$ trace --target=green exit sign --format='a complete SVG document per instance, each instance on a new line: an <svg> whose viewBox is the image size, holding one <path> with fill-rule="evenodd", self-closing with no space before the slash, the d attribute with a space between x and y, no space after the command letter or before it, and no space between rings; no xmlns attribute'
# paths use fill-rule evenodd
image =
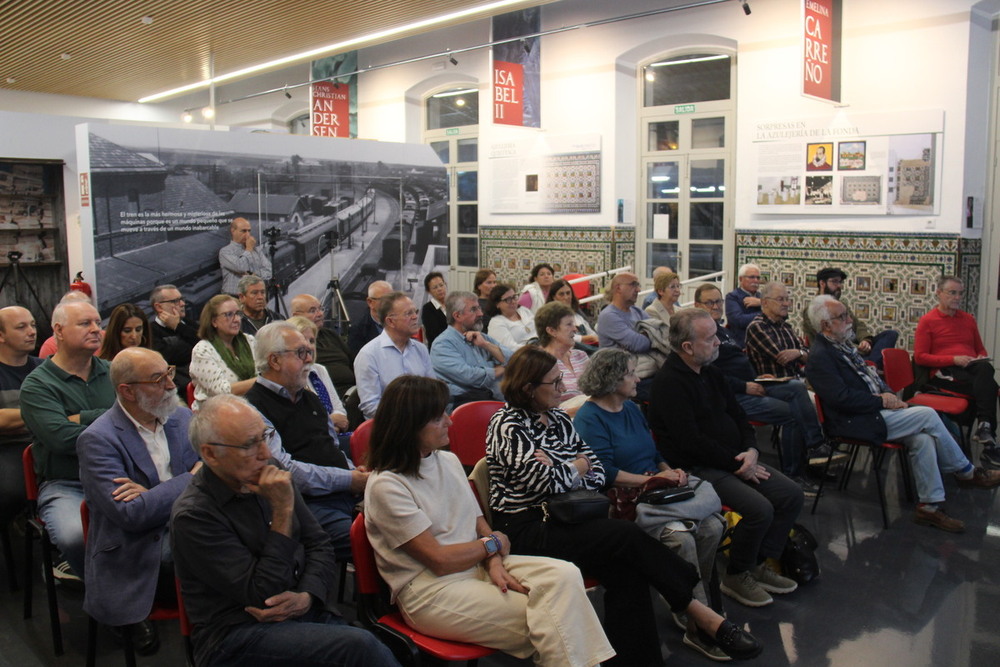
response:
<svg viewBox="0 0 1000 667"><path fill-rule="evenodd" d="M446 136L452 136L457 135L461 132L459 128L450 128L446 129ZM693 111L693 107L692 105L692 109Z"/></svg>
<svg viewBox="0 0 1000 667"><path fill-rule="evenodd" d="M694 113L696 109L694 104L688 104L684 105L676 105L674 108L674 113L681 114Z"/></svg>

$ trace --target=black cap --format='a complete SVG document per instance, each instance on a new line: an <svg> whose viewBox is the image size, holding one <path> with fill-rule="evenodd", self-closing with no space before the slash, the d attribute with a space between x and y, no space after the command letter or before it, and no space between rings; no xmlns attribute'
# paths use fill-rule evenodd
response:
<svg viewBox="0 0 1000 667"><path fill-rule="evenodd" d="M817 282L821 281L825 282L834 277L839 277L842 281L847 278L847 274L840 269L827 267L819 270L817 273Z"/></svg>

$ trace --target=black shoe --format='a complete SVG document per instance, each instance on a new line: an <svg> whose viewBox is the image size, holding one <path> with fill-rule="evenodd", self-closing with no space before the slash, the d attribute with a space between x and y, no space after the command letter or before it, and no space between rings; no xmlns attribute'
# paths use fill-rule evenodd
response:
<svg viewBox="0 0 1000 667"><path fill-rule="evenodd" d="M822 466L826 464L828 457L832 464L847 458L847 454L833 449L827 444L821 444L807 451L808 464L811 466Z"/></svg>
<svg viewBox="0 0 1000 667"><path fill-rule="evenodd" d="M139 655L144 656L154 655L159 649L160 643L157 630L155 624L149 620L145 620L130 626L132 641L135 652Z"/></svg>
<svg viewBox="0 0 1000 667"><path fill-rule="evenodd" d="M799 485L805 497L814 498L819 494L818 485L802 476L794 476L789 478Z"/></svg>
<svg viewBox="0 0 1000 667"><path fill-rule="evenodd" d="M980 463L982 467L989 469L1000 469L1000 447L994 446L990 447L984 447L980 455Z"/></svg>
<svg viewBox="0 0 1000 667"><path fill-rule="evenodd" d="M698 631L700 639L707 644L717 646L729 656L735 659L750 659L759 655L763 649L761 643L751 634L725 619L720 626L714 639L710 637L700 629Z"/></svg>

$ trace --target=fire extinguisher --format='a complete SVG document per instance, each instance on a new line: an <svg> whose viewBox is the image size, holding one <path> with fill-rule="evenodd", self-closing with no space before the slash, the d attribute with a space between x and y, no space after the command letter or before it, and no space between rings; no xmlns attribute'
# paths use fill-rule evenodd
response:
<svg viewBox="0 0 1000 667"><path fill-rule="evenodd" d="M70 291L78 290L86 294L87 296L92 298L92 289L88 282L84 282L82 271L77 273L74 280L70 285Z"/></svg>

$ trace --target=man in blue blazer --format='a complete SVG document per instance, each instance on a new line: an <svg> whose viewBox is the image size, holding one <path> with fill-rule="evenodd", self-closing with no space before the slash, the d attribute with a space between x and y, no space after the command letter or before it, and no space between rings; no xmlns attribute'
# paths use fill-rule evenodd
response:
<svg viewBox="0 0 1000 667"><path fill-rule="evenodd" d="M137 651L145 656L156 651L159 643L154 626L146 620L155 598L159 579L164 590L173 590L173 577L169 565L164 572L162 565L170 562L168 524L172 505L201 464L187 437L191 411L178 405L173 366L168 366L159 353L139 346L122 350L111 363L110 376L118 401L82 433L77 441L81 480L90 515L86 552L84 610L99 622L112 626L132 625Z"/></svg>
<svg viewBox="0 0 1000 667"><path fill-rule="evenodd" d="M828 434L880 444L886 440L903 442L912 468L919 502L914 519L917 524L932 526L948 532L964 532L964 522L947 515L941 508L946 496L941 473L954 473L960 487L994 488L1000 484L1000 471L974 468L933 409L925 406L910 406L898 398L884 383L875 369L864 362L853 342L852 319L845 306L830 295L819 295L809 304L808 315L818 334L812 344L805 371L808 380L822 401Z"/></svg>

